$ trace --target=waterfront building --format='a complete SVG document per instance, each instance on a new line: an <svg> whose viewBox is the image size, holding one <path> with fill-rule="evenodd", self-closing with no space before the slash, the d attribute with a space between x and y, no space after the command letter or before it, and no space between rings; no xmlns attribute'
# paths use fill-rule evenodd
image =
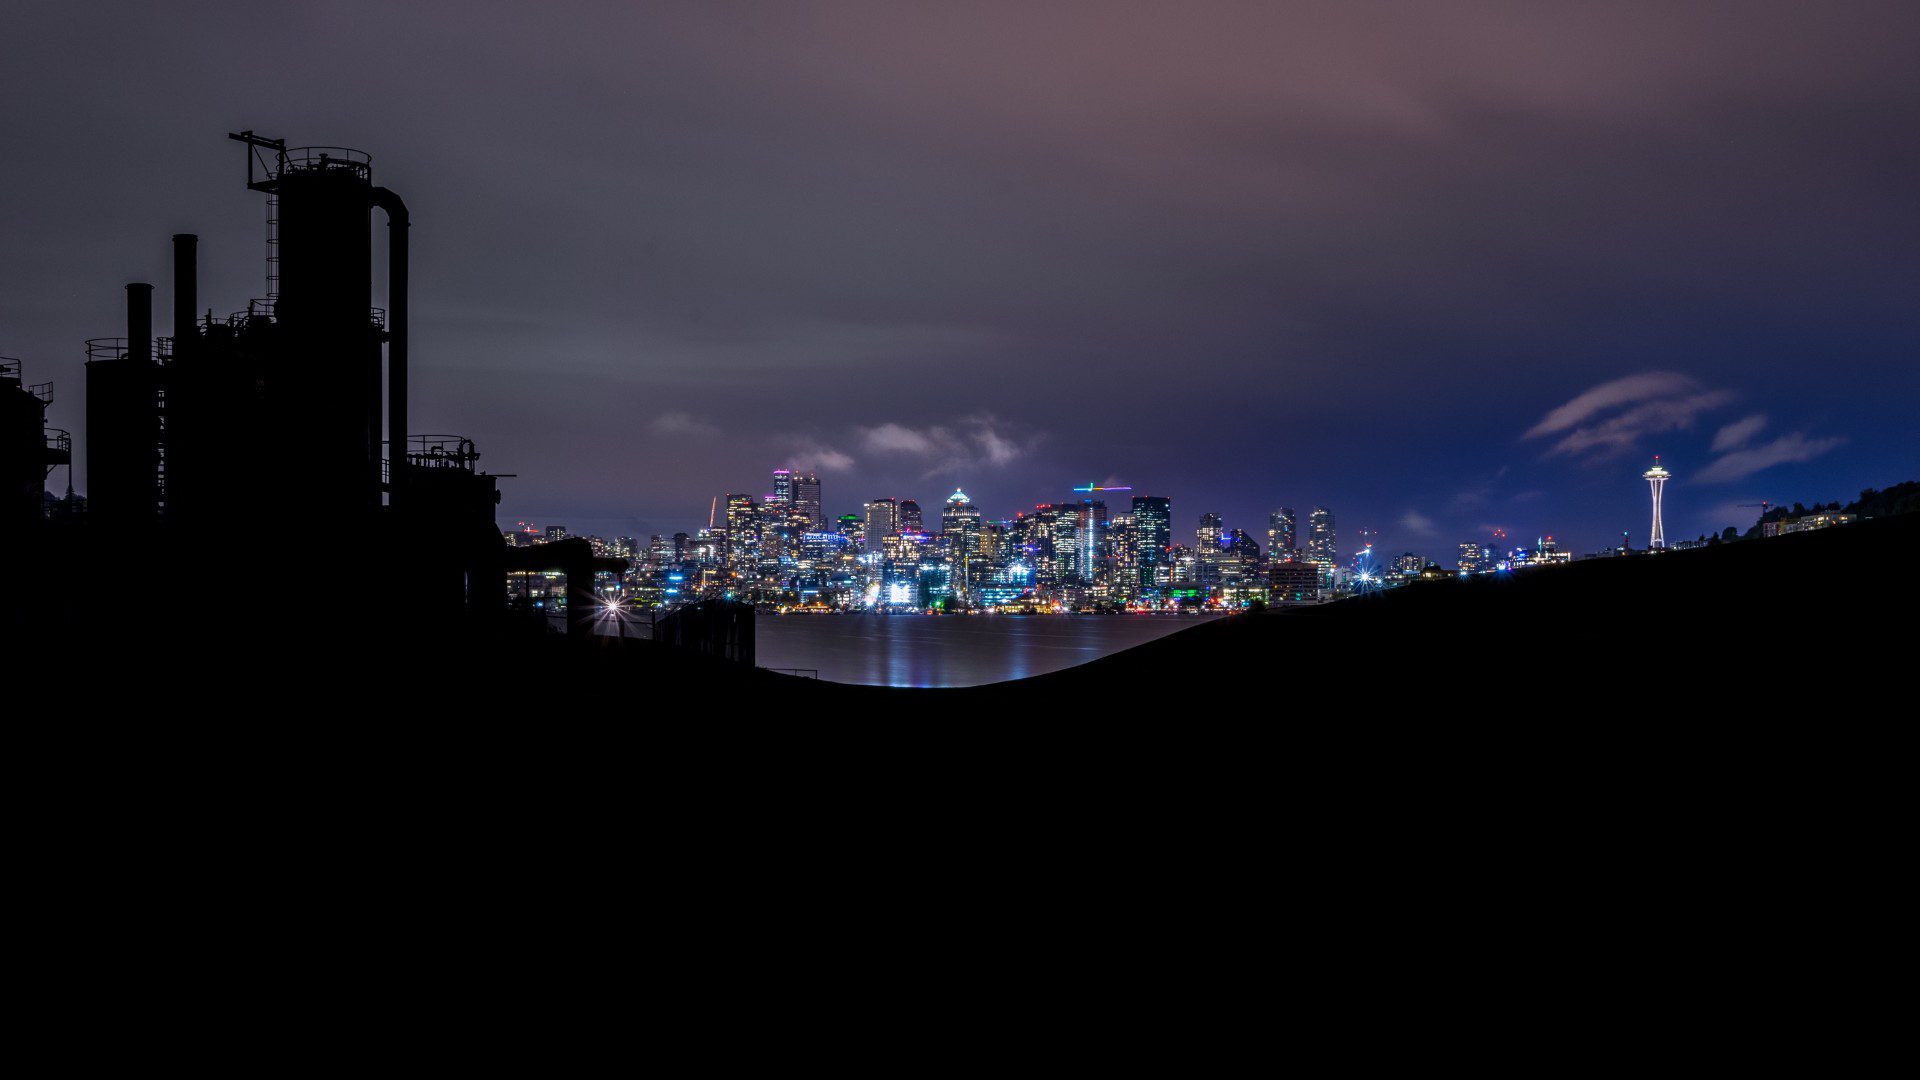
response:
<svg viewBox="0 0 1920 1080"><path fill-rule="evenodd" d="M941 526L942 537L947 541L948 559L952 568L952 587L954 592L963 598L968 594L976 572L984 568L985 561L980 550L982 514L958 486L943 508Z"/></svg>
<svg viewBox="0 0 1920 1080"><path fill-rule="evenodd" d="M1133 496L1132 501L1132 560L1137 574L1139 596L1154 596L1165 587L1168 570L1168 550L1172 545L1170 501L1167 497L1147 496Z"/></svg>
<svg viewBox="0 0 1920 1080"><path fill-rule="evenodd" d="M1140 595L1138 567L1135 563L1136 547L1133 532L1133 516L1129 513L1122 513L1113 517L1108 526L1108 545L1110 553L1111 593L1114 598L1124 602L1134 601Z"/></svg>
<svg viewBox="0 0 1920 1080"><path fill-rule="evenodd" d="M1085 499L1073 509L1074 580L1084 583L1105 582L1109 575L1108 514L1104 501Z"/></svg>

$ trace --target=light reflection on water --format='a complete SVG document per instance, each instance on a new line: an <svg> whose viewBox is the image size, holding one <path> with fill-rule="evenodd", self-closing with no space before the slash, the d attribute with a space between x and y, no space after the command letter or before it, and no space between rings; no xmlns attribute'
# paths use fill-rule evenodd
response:
<svg viewBox="0 0 1920 1080"><path fill-rule="evenodd" d="M840 682L923 687L974 685L1028 677L1078 665L1197 624L1215 616L1126 615L940 616L851 614L829 615L779 615L763 613L755 618L756 660L762 668L817 669L821 678Z"/></svg>

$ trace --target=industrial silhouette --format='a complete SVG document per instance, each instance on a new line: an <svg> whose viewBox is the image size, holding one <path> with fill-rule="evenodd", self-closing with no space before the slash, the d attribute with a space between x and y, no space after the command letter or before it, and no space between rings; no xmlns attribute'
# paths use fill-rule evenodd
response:
<svg viewBox="0 0 1920 1080"><path fill-rule="evenodd" d="M18 360L0 366L0 437L5 440L7 566L33 568L1 609L11 632L97 631L103 610L153 609L169 627L231 634L272 612L276 638L318 643L390 628L509 632L508 573L559 571L568 579L568 634L586 635L594 613L593 573L626 569L625 560L597 557L582 539L509 550L493 519L498 478L479 468L475 441L464 436L409 434L409 210L400 194L374 183L369 155L341 147L300 147L245 131L229 136L246 150L246 185L267 198L267 293L223 318L199 307L197 235L173 236L172 336L155 337L151 283L126 284L126 335L86 342L86 497L73 495L71 438L44 425L52 384L28 385ZM706 611L675 623L672 636L697 651L752 663L751 611ZM388 224L385 307L373 296L375 210ZM99 571L131 560L147 567L137 598L104 583L124 578ZM66 498L47 497L45 482L62 465L69 471Z"/></svg>

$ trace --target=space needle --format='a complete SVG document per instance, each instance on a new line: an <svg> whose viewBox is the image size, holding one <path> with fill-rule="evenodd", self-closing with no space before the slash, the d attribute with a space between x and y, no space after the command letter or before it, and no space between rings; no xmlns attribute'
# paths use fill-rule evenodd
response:
<svg viewBox="0 0 1920 1080"><path fill-rule="evenodd" d="M1663 549L1665 545L1662 518L1662 496L1664 483L1672 476L1660 463L1656 454L1653 466L1642 475L1649 483L1651 488L1653 513L1649 548L1654 550Z"/></svg>

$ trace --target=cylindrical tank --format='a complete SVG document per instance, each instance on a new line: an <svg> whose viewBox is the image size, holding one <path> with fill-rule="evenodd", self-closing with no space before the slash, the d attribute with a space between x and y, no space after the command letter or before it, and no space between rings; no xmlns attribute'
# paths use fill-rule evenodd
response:
<svg viewBox="0 0 1920 1080"><path fill-rule="evenodd" d="M290 149L275 186L278 292L274 312L286 349L270 378L274 413L280 422L279 438L290 452L286 490L299 500L301 512L324 516L367 511L378 503L378 330L371 320L372 271L370 166L364 154L336 148Z"/></svg>

